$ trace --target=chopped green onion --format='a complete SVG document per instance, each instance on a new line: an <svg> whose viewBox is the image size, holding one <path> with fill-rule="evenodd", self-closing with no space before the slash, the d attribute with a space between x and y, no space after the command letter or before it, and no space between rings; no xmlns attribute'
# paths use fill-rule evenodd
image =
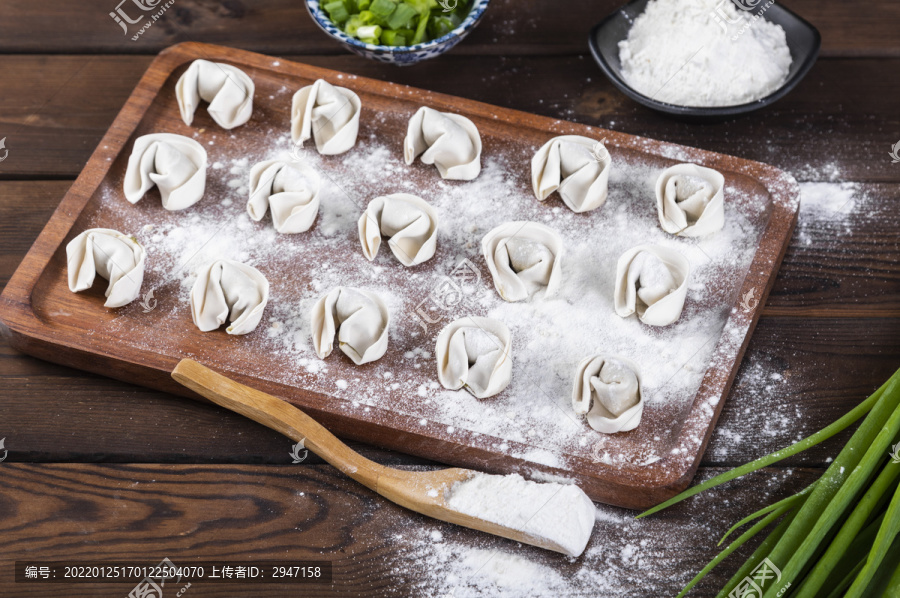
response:
<svg viewBox="0 0 900 598"><path fill-rule="evenodd" d="M373 0L369 9L376 17L382 20L386 23L394 11L397 7L397 3L393 0Z"/></svg>
<svg viewBox="0 0 900 598"><path fill-rule="evenodd" d="M420 14L424 15L430 13L430 11L439 7L437 0L405 0L405 3L414 9Z"/></svg>
<svg viewBox="0 0 900 598"><path fill-rule="evenodd" d="M342 24L349 19L349 14L343 0L335 0L324 5L324 9L328 14L332 21L338 24Z"/></svg>
<svg viewBox="0 0 900 598"><path fill-rule="evenodd" d="M456 26L454 23L452 18L448 16L435 16L432 20L429 30L429 34L434 40L445 35L452 31Z"/></svg>
<svg viewBox="0 0 900 598"><path fill-rule="evenodd" d="M381 36L381 41L383 45L394 46L405 46L407 43L407 37L397 31L389 30L384 30Z"/></svg>
<svg viewBox="0 0 900 598"><path fill-rule="evenodd" d="M419 16L418 12L410 6L406 4L399 4L387 20L388 25L392 30L409 28L412 23L414 18Z"/></svg>
<svg viewBox="0 0 900 598"><path fill-rule="evenodd" d="M340 27L348 35L358 38L367 43L380 44L391 46L412 46L436 39L446 35L459 26L473 5L469 0L457 0L454 10L448 11L436 0L323 0L322 7L332 21ZM363 28L379 26L378 36L372 35L375 30ZM385 36L385 32L393 32Z"/></svg>
<svg viewBox="0 0 900 598"><path fill-rule="evenodd" d="M429 12L420 13L419 22L411 42L411 45L421 44L424 41L429 21Z"/></svg>
<svg viewBox="0 0 900 598"><path fill-rule="evenodd" d="M380 26L375 25L373 26L366 26L360 27L357 31L357 35L362 42L378 45L379 43L379 39L382 33L382 30Z"/></svg>
<svg viewBox="0 0 900 598"><path fill-rule="evenodd" d="M352 15L346 23L344 30L346 34L355 37L357 36L359 28L365 26L366 24L363 20L360 15Z"/></svg>

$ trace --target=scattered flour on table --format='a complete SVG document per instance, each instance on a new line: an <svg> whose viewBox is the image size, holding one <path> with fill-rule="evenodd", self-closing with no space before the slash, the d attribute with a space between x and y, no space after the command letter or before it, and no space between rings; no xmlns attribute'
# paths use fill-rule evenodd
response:
<svg viewBox="0 0 900 598"><path fill-rule="evenodd" d="M741 104L761 99L779 88L786 80L792 60L783 27L740 10L729 0L651 0L642 14L635 19L626 40L619 42L619 55L624 79L640 93L660 101L681 106L725 106Z"/></svg>
<svg viewBox="0 0 900 598"><path fill-rule="evenodd" d="M867 199L861 192L859 184L852 182L807 182L800 184L801 194L801 212L795 236L801 245L810 246L813 241L812 229L818 229L825 223L833 233L842 231L849 236L851 232L851 219L857 211L857 204ZM842 236L833 234L832 242L836 244L842 242Z"/></svg>
<svg viewBox="0 0 900 598"><path fill-rule="evenodd" d="M859 189L858 183L846 182L837 183L829 182L808 182L801 184L801 205L804 210L814 216L841 217L851 213L855 205L855 196Z"/></svg>
<svg viewBox="0 0 900 598"><path fill-rule="evenodd" d="M700 495L674 508L667 514L636 520L637 512L605 505L596 506L594 532L583 554L578 559L481 534L440 522L422 519L399 511L391 528L399 533L390 539L390 554L384 569L392 583L372 594L379 596L432 596L438 598L514 598L558 596L562 598L645 598L649 596L673 596L710 560L719 552L716 542L734 521L786 495L800 490L807 481L795 477L791 470L750 474L739 483L751 492L729 493L728 489L717 489ZM723 572L718 570L695 590L703 595L716 593L714 579L722 579ZM740 505L728 504L726 496L743 496ZM725 569L737 567L733 561L720 566ZM700 482L717 472L711 471L701 475Z"/></svg>
<svg viewBox="0 0 900 598"><path fill-rule="evenodd" d="M589 540L595 519L595 506L580 488L570 484L540 483L529 481L516 474L501 476L478 473L467 480L454 484L445 497L446 503L450 508L462 513L556 543L570 556L579 556Z"/></svg>

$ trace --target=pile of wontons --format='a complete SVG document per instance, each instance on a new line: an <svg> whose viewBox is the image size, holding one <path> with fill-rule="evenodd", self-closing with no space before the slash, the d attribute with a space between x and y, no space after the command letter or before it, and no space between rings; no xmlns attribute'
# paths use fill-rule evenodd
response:
<svg viewBox="0 0 900 598"><path fill-rule="evenodd" d="M540 301L560 291L565 243L555 230L538 222L506 222L485 234L481 250L499 296L507 302ZM480 399L497 395L509 385L512 376L511 333L503 321L470 315L452 322L438 334L436 352L438 381L447 389L465 389ZM161 132L136 138L124 177L124 198L135 204L156 186L165 210L185 210L202 199L206 187L207 153L198 141L179 135ZM674 249L645 244L626 251L617 262L614 307L620 317L636 315L645 326L668 326L681 316L691 269L688 260ZM364 289L337 286L316 302L310 315L313 348L322 360L331 354L336 336L342 352L358 366L380 359L388 351L390 315L382 298ZM540 202L556 193L574 213L599 209L607 200L612 157L602 143L583 136L560 136L549 140L535 155L531 165L533 192ZM269 298L269 284L264 274L250 265L221 258L202 267L189 295L193 322L201 332L214 331L227 322L227 334L244 336L258 327ZM606 433L629 431L639 424L643 409L640 369L636 361L600 352L586 357L575 368L572 405L594 429ZM357 221L363 256L374 261L384 238L393 256L406 268L422 264L435 255L439 222L437 211L422 198L404 192L373 198ZM91 287L97 274L108 281L106 308L122 307L139 297L147 253L134 238L113 230L98 228L83 231L67 245L69 287L74 293ZM273 227L281 234L299 234L311 229L319 210L320 175L300 161L268 160L254 165L250 171L248 215L258 222L271 210ZM403 147L405 162L434 165L443 179L468 181L481 174L482 140L474 122L463 116L422 107L410 119ZM660 226L669 234L692 237L711 234L724 227L724 177L716 171L692 164L679 164L662 171L655 189ZM332 155L350 151L357 141L362 103L355 92L319 80L294 94L291 110L291 135L297 146L313 138L318 153ZM207 102L210 117L227 130L245 124L252 117L254 88L252 79L232 65L195 60L176 83L177 102L184 122L189 126L201 101Z"/></svg>

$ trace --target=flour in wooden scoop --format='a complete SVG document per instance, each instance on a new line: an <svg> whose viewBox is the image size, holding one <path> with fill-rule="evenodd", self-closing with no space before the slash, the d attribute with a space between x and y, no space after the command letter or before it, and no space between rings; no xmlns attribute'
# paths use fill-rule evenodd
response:
<svg viewBox="0 0 900 598"><path fill-rule="evenodd" d="M454 484L445 497L448 506L456 511L518 531L535 538L550 541L568 556L577 557L583 552L589 540L595 522L596 510L590 499L578 486L568 484L530 482L515 474L501 476L478 473L466 480Z"/></svg>

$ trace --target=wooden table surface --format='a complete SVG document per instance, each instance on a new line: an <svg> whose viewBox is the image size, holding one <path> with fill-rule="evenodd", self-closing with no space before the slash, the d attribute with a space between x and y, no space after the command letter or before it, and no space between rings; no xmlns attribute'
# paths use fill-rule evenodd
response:
<svg viewBox="0 0 900 598"><path fill-rule="evenodd" d="M900 135L900 2L877 0L863 5L838 1L791 0L786 4L819 27L823 38L822 57L795 91L772 107L736 121L710 125L681 124L644 109L614 90L587 54L588 28L616 7L609 1L494 0L482 25L449 55L403 69L351 56L314 27L300 0L178 0L145 35L134 42L108 17L116 2L0 1L0 135L10 153L0 164L0 287L6 283L157 51L174 43L191 40L230 45L360 75L402 83L504 106L768 162L794 175L812 193L840 189L851 202L808 201L802 204L799 225L698 475L704 478L786 445L832 422L871 392L900 365L900 167L888 155ZM632 522L630 512L605 506L587 556L576 561L426 519L383 501L314 457L291 465L289 440L221 409L39 361L12 350L4 337L0 342L0 432L9 455L0 467L0 596L122 596L127 585L13 585L13 561L127 559L153 564L166 557L179 564L200 560L333 560L333 585L303 586L302 595L413 596L523 595L493 584L498 573L487 561L530 562L534 571L560 578L553 593L563 596L673 596L716 552L715 541L730 524L781 495L799 490L823 470L850 432L794 458L646 520ZM297 586L193 584L187 596L297 595ZM353 445L365 455L387 465L432 467L422 460L370 446ZM692 594L710 597L737 568L739 560L728 560ZM454 557L476 559L463 580L451 577L463 569Z"/></svg>

